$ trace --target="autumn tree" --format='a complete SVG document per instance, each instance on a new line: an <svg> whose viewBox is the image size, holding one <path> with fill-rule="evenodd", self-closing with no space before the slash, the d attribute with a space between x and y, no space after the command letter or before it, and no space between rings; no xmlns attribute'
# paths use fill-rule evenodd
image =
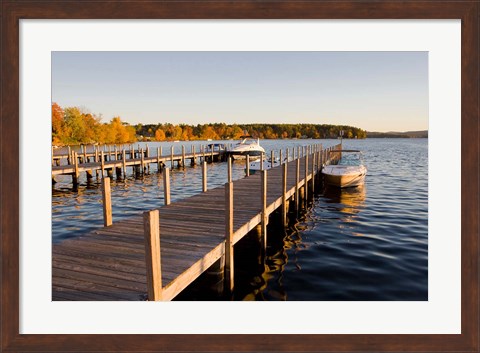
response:
<svg viewBox="0 0 480 353"><path fill-rule="evenodd" d="M155 140L158 141L164 141L166 140L166 136L164 131L160 128L155 131Z"/></svg>

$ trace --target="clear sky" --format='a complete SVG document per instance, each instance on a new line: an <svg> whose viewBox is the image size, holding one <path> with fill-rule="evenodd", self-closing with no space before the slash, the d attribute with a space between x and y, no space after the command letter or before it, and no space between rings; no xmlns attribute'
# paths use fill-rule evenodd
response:
<svg viewBox="0 0 480 353"><path fill-rule="evenodd" d="M182 123L193 124L217 122L234 123L303 123L351 125L370 131L407 131L428 129L428 52L52 52L52 101L63 107L79 106L94 114L101 114L105 122L116 116L131 124Z"/></svg>

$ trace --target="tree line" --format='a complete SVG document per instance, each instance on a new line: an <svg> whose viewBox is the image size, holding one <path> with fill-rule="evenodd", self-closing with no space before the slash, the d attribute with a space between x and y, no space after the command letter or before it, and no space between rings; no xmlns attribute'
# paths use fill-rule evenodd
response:
<svg viewBox="0 0 480 353"><path fill-rule="evenodd" d="M242 135L247 134L256 138L267 139L314 138L312 139L336 138L340 135L340 131L344 131L344 138L357 138L361 139L366 138L366 131L356 127L341 125L319 124L268 124L264 123L260 124L229 124L221 123L190 125L182 124L176 125L169 123L163 124L137 124L135 127L137 136L145 140L162 141L189 140L201 140L210 139L214 140L235 139L239 139Z"/></svg>
<svg viewBox="0 0 480 353"><path fill-rule="evenodd" d="M122 122L120 117L115 117L108 123L101 123L101 117L84 111L77 107L62 108L56 103L52 103L52 143L57 145L98 143L115 144L129 143L141 140L145 141L208 140L238 139L246 133L256 138L267 139L311 138L315 139L330 138L337 138L343 129L345 138L366 138L366 131L356 127L341 125L319 124L233 124L217 123L190 125L165 123L153 124L139 124L132 126L125 122Z"/></svg>

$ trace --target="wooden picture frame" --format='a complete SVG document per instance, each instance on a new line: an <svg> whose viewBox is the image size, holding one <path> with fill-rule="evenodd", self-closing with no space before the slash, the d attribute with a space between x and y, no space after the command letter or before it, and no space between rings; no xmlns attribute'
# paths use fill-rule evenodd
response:
<svg viewBox="0 0 480 353"><path fill-rule="evenodd" d="M479 352L479 274L478 270L479 198L479 1L370 1L344 1L332 2L310 1L188 1L56 1L38 0L24 1L2 0L1 91L2 111L0 129L1 230L2 280L1 315L1 349L5 352L47 351L52 352L83 351L126 351L130 352L181 351L263 351L423 351L433 352L452 351ZM461 55L462 59L461 86L462 90L461 101L461 165L461 334L396 335L392 334L309 335L181 335L177 334L147 335L102 335L79 334L67 335L19 334L19 123L19 19L89 19L105 19L372 19L458 19L462 21Z"/></svg>

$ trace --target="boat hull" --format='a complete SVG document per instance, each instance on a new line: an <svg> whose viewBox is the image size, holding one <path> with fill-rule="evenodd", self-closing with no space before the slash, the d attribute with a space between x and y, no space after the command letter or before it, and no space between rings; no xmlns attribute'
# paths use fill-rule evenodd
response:
<svg viewBox="0 0 480 353"><path fill-rule="evenodd" d="M329 185L342 188L351 187L356 187L364 184L365 178L365 174L353 176L349 175L335 175L323 174L325 183Z"/></svg>
<svg viewBox="0 0 480 353"><path fill-rule="evenodd" d="M325 168L321 171L324 177L324 182L329 185L342 188L359 186L364 184L366 174L367 170L363 165L359 166L352 166L332 165L323 167Z"/></svg>
<svg viewBox="0 0 480 353"><path fill-rule="evenodd" d="M230 156L234 159L246 159L247 154L248 155L250 159L258 159L262 156L263 152L259 151L252 150L250 151L232 151L228 152L229 156Z"/></svg>

